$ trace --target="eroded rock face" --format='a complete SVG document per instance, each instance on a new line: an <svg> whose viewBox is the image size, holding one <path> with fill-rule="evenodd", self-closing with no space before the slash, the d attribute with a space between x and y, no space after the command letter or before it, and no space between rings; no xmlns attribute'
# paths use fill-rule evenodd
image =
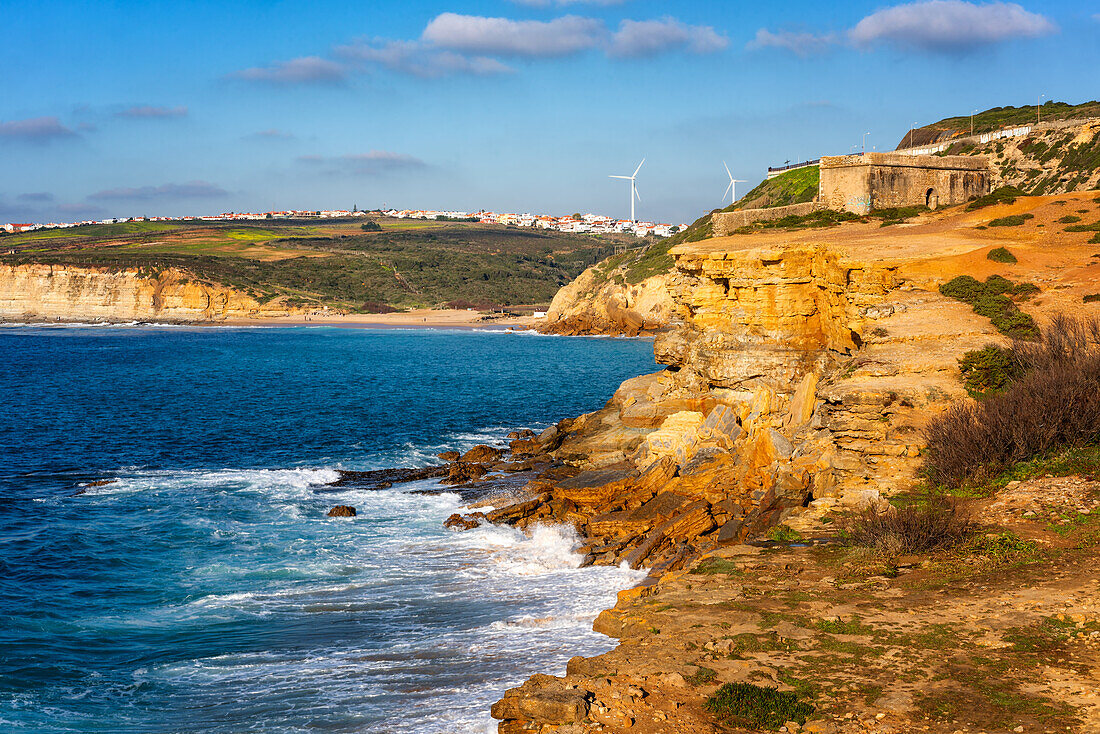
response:
<svg viewBox="0 0 1100 734"><path fill-rule="evenodd" d="M299 311L287 307L278 299L262 304L246 294L228 287L200 282L188 273L169 268L154 274L135 269L115 270L100 268L42 264L0 265L0 318L81 320L98 319L114 321L150 320L179 321L215 321L231 318L286 315Z"/></svg>
<svg viewBox="0 0 1100 734"><path fill-rule="evenodd" d="M545 321L537 326L538 330L547 333L569 335L605 334L632 336L662 328L668 323L672 305L667 285L668 275L662 274L650 277L636 284L629 284L617 278L610 278L597 266L588 269L571 283L560 289L553 299Z"/></svg>

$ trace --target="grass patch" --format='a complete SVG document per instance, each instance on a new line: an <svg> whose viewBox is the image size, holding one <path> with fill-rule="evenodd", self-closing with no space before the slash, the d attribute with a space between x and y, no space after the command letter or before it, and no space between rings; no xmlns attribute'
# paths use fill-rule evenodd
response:
<svg viewBox="0 0 1100 734"><path fill-rule="evenodd" d="M735 562L726 559L711 557L702 560L691 572L692 574L707 575L715 575L719 574L728 575L737 575L743 572Z"/></svg>
<svg viewBox="0 0 1100 734"><path fill-rule="evenodd" d="M1031 214L1020 214L1016 215L1012 215L991 220L988 224L989 227L997 227L1020 226L1035 216Z"/></svg>
<svg viewBox="0 0 1100 734"><path fill-rule="evenodd" d="M802 725L815 710L813 706L802 701L797 693L780 691L773 687L764 687L746 683L727 683L718 689L704 704L704 708L725 723L759 729L777 730L788 721L794 721Z"/></svg>
<svg viewBox="0 0 1100 734"><path fill-rule="evenodd" d="M1006 264L1014 264L1018 262L1017 258L1005 247L998 247L990 250L987 254L987 259L996 262Z"/></svg>
<svg viewBox="0 0 1100 734"><path fill-rule="evenodd" d="M801 534L786 525L779 525L771 527L767 534L768 539L777 542L796 542L802 540Z"/></svg>
<svg viewBox="0 0 1100 734"><path fill-rule="evenodd" d="M976 313L990 319L991 323L1004 335L1018 339L1034 339L1038 337L1038 329L1031 317L1021 312L1011 296L1024 300L1039 291L1036 285L1027 283L1015 283L997 275L990 276L984 283L968 275L955 277L939 287L940 292L944 295L970 304Z"/></svg>
<svg viewBox="0 0 1100 734"><path fill-rule="evenodd" d="M709 684L713 682L717 679L717 672L710 668L703 666L696 666L696 672L689 676L685 679L687 683L693 686L700 686Z"/></svg>
<svg viewBox="0 0 1100 734"><path fill-rule="evenodd" d="M786 172L770 179L766 179L726 210L728 211L759 208L771 208L809 202L818 196L820 181L820 170L817 165Z"/></svg>

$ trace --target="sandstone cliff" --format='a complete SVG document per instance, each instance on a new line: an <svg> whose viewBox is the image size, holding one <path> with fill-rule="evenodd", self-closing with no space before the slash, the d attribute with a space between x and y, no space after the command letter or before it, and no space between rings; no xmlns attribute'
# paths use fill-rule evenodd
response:
<svg viewBox="0 0 1100 734"><path fill-rule="evenodd" d="M90 321L216 321L232 318L285 315L294 311L278 301L262 304L251 296L227 286L196 281L187 273L172 268L156 272L139 269L112 269L41 264L0 265L0 319L23 321L33 320Z"/></svg>
<svg viewBox="0 0 1100 734"><path fill-rule="evenodd" d="M911 488L917 480L923 427L929 416L966 396L959 380L958 359L965 352L1003 340L987 319L938 291L938 285L962 273L981 278L996 274L1037 284L1041 292L1025 308L1040 321L1057 311L1080 311L1099 269L1088 234L1054 226L1071 211L1100 213L1095 193L1035 197L968 213L961 207L924 216L918 222L885 230L876 223L856 222L821 231L716 238L674 247L675 268L667 280L673 310L668 330L655 338L655 354L666 370L626 381L600 411L564 421L539 439L541 449L572 467L573 473L532 481L533 499L495 512L494 520L523 526L545 521L572 523L585 539L587 562L650 568L652 577L672 578L699 558L759 537L779 522L802 532L826 533L831 512L883 503L884 498ZM602 676L591 677L579 661L565 681L541 675L507 695L494 709L502 732L632 730L635 715L622 713L646 695L617 689L597 690ZM598 619L595 628L618 637L642 613L644 591L624 593L619 606ZM1023 212L1033 216L1018 228L984 228L989 220ZM1010 265L989 260L989 251L1007 246L1018 260ZM715 731L705 724L673 730ZM653 719L646 731L660 731L662 719ZM632 641L658 632L634 630ZM616 651L627 659L636 647Z"/></svg>
<svg viewBox="0 0 1100 734"><path fill-rule="evenodd" d="M642 250L629 252L614 256L586 270L573 281L559 290L553 299L545 321L536 327L543 333L569 335L623 335L632 336L657 330L667 325L672 305L667 286L672 260L667 254L667 243L658 243Z"/></svg>

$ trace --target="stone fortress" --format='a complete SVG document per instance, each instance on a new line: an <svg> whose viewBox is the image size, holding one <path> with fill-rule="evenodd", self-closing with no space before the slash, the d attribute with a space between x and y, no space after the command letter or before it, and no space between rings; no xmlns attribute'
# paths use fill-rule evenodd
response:
<svg viewBox="0 0 1100 734"><path fill-rule="evenodd" d="M875 209L926 205L929 209L960 204L990 192L992 173L988 159L981 156L914 155L872 152L845 156L823 156L820 160L820 180L818 196L815 201L787 206L714 213L712 220L714 236L725 236L740 228L756 222L778 219L788 216L804 216L818 210L845 211L863 215Z"/></svg>

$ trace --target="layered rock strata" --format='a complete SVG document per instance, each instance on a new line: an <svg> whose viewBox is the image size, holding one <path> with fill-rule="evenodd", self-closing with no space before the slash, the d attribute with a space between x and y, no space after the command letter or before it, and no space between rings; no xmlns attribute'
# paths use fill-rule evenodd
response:
<svg viewBox="0 0 1100 734"><path fill-rule="evenodd" d="M543 333L563 335L619 335L634 336L663 328L667 323L673 307L667 286L668 274L658 274L634 284L629 283L618 273L607 274L598 266L594 266L560 289L553 299L545 320L536 326Z"/></svg>
<svg viewBox="0 0 1100 734"><path fill-rule="evenodd" d="M197 281L187 273L171 268L156 272L145 269L113 269L44 264L0 265L0 319L31 321L37 320L86 321L215 321L233 318L287 315L296 311L278 300L264 303L238 290L225 286Z"/></svg>

